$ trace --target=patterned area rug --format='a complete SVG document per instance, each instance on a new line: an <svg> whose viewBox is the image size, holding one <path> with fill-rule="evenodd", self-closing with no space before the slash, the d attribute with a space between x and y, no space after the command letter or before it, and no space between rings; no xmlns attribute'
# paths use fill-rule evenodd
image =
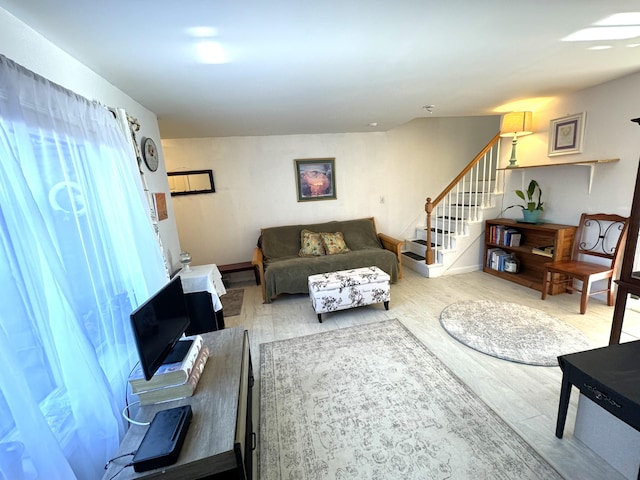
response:
<svg viewBox="0 0 640 480"><path fill-rule="evenodd" d="M244 292L244 288L237 288L235 289L228 289L226 294L221 296L220 299L223 309L223 313L225 317L228 317L240 315L242 309Z"/></svg>
<svg viewBox="0 0 640 480"><path fill-rule="evenodd" d="M556 479L563 478L464 384L396 319L265 344L261 346L259 479L264 480L376 479L381 480L470 479Z"/></svg>
<svg viewBox="0 0 640 480"><path fill-rule="evenodd" d="M580 331L568 324L539 310L514 303L484 300L476 301L454 303L443 310L440 317L441 326L455 339L476 350L495 357L519 363L542 366L558 366L557 356L592 349L587 339Z"/></svg>

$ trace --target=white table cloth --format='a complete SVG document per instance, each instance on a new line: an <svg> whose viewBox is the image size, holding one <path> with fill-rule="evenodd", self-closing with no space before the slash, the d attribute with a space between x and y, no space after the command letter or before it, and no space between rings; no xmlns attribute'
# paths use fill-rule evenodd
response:
<svg viewBox="0 0 640 480"><path fill-rule="evenodd" d="M181 270L178 274L181 279L184 293L191 293L207 291L211 294L214 310L219 311L222 307L219 297L227 293L222 281L222 277L215 263L208 265L196 266L190 267L190 271Z"/></svg>

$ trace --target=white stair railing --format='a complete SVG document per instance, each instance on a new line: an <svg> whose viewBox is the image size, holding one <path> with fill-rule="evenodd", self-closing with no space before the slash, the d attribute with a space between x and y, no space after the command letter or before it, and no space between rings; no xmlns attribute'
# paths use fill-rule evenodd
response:
<svg viewBox="0 0 640 480"><path fill-rule="evenodd" d="M426 248L425 263L429 265L439 262L441 252L452 248L452 237L463 234L466 223L479 220L481 209L489 205L491 194L497 192L497 168L499 156L499 132L482 150L433 201L430 197L426 199L425 210L427 214Z"/></svg>

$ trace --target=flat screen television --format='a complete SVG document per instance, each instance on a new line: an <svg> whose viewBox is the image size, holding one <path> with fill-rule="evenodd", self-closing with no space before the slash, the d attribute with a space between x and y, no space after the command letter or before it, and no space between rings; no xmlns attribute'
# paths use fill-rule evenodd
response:
<svg viewBox="0 0 640 480"><path fill-rule="evenodd" d="M190 322L188 310L186 305L180 277L176 276L167 284L130 314L130 319L141 364L146 380L150 380L159 367L164 363L172 363L181 361L185 356L190 345L189 341L179 341Z"/></svg>

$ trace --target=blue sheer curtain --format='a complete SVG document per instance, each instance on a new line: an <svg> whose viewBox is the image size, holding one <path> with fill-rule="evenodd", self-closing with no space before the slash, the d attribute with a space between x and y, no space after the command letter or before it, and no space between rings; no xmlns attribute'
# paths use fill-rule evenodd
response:
<svg viewBox="0 0 640 480"><path fill-rule="evenodd" d="M28 478L55 479L100 479L105 462L114 455L126 427L121 415L125 403L128 374L138 359L129 324L129 313L168 280L161 252L155 237L134 154L118 124L107 109L54 84L0 55L0 366L0 479Z"/></svg>

